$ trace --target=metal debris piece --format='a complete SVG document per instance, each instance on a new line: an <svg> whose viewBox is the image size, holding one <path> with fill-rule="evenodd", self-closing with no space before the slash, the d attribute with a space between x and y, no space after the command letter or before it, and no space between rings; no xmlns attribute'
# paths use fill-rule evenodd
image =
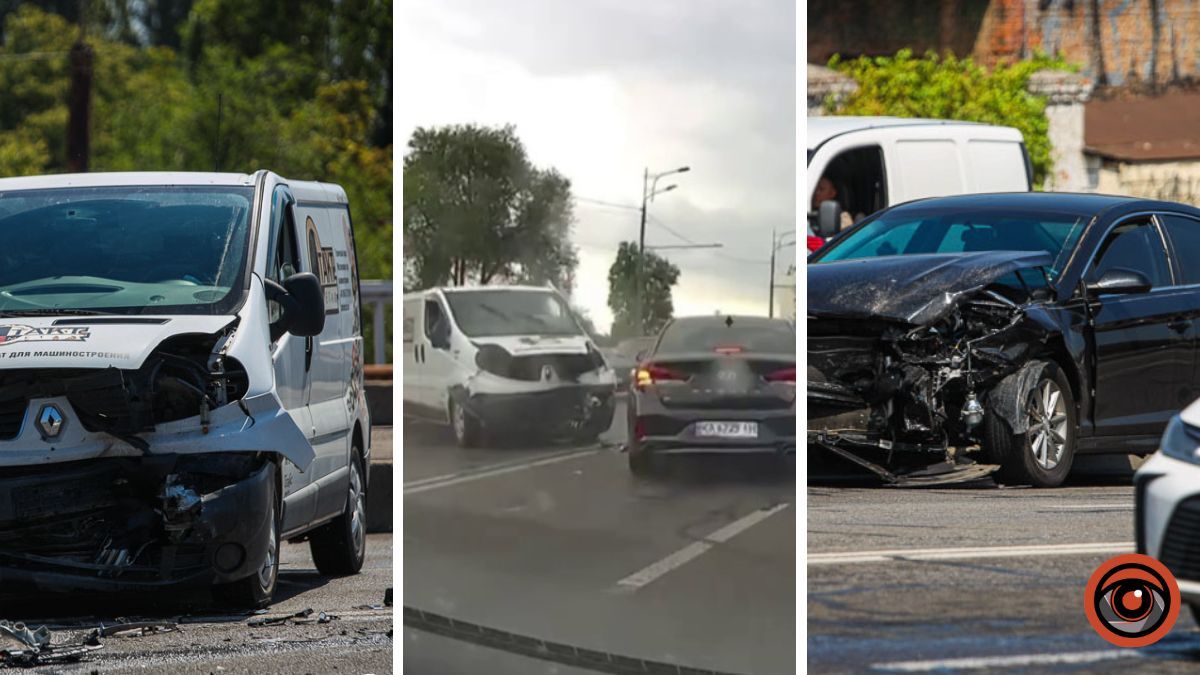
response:
<svg viewBox="0 0 1200 675"><path fill-rule="evenodd" d="M296 620L308 618L315 611L311 608L307 608L293 614L277 616L264 616L251 619L247 622L247 626L254 627L283 625Z"/></svg>
<svg viewBox="0 0 1200 675"><path fill-rule="evenodd" d="M44 625L33 631L23 623L19 622L13 623L6 620L0 620L0 649L8 650L12 646L21 647L29 649L38 650L49 645L50 639L50 630Z"/></svg>
<svg viewBox="0 0 1200 675"><path fill-rule="evenodd" d="M92 632L96 638L103 637L140 637L150 634L173 632L178 630L176 623L169 621L140 621L134 622L122 621L108 626L103 624Z"/></svg>
<svg viewBox="0 0 1200 675"><path fill-rule="evenodd" d="M0 619L0 667L32 667L80 661L87 653L102 648L97 635L90 635L79 645L50 645L51 632L45 625L31 631L25 624L19 622L13 623Z"/></svg>

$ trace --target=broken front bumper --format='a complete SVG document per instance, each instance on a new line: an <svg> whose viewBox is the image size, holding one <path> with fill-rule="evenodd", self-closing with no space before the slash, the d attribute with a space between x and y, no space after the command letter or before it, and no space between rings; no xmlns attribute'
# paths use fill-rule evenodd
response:
<svg viewBox="0 0 1200 675"><path fill-rule="evenodd" d="M594 424L607 429L611 424L614 408L614 392L612 386L594 385L560 386L549 391L507 394L483 393L467 396L461 403L487 427L498 429L542 428L555 429L573 426L582 427Z"/></svg>
<svg viewBox="0 0 1200 675"><path fill-rule="evenodd" d="M228 455L193 456L163 455L140 458L109 458L53 465L0 470L0 591L123 591L229 583L258 572L266 561L278 466L264 456L233 457Z"/></svg>

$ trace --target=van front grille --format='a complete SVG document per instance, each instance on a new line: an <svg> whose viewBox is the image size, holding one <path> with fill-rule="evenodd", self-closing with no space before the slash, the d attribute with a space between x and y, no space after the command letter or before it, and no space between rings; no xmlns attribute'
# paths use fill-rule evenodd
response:
<svg viewBox="0 0 1200 675"><path fill-rule="evenodd" d="M11 440L16 438L19 434L28 404L26 399L16 399L7 401L0 401L0 440Z"/></svg>

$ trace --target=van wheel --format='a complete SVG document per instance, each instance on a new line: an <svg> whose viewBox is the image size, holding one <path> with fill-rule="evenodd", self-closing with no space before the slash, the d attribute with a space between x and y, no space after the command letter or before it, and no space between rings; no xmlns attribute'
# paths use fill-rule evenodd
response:
<svg viewBox="0 0 1200 675"><path fill-rule="evenodd" d="M269 501L271 505L270 524L263 536L267 538L267 554L261 568L246 578L227 584L219 585L214 588L214 595L223 603L237 608L258 609L269 606L276 588L279 568L281 511L277 480L274 476L269 484L272 494ZM277 472L279 465L274 465Z"/></svg>
<svg viewBox="0 0 1200 675"><path fill-rule="evenodd" d="M1054 363L1046 363L1036 385L1027 397L1023 411L1026 417L1027 429L1025 433L1014 433L1007 422L990 413L985 419L986 448L989 460L1001 466L998 476L1003 482L1013 484L1027 484L1037 487L1056 487L1064 482L1071 468L1075 450L1077 425L1075 404L1069 384L1060 369Z"/></svg>
<svg viewBox="0 0 1200 675"><path fill-rule="evenodd" d="M343 513L334 520L313 531L310 537L310 549L315 565L320 573L327 576L349 575L359 573L365 560L366 494L360 449L352 446L347 500Z"/></svg>
<svg viewBox="0 0 1200 675"><path fill-rule="evenodd" d="M451 398L449 404L450 419L456 442L461 448L473 448L481 445L483 434L482 424L477 418Z"/></svg>

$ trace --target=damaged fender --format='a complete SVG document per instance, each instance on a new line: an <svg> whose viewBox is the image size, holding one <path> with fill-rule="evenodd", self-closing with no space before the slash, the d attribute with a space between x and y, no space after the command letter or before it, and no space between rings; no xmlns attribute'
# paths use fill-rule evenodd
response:
<svg viewBox="0 0 1200 675"><path fill-rule="evenodd" d="M1021 434L1028 431L1028 416L1024 413L1023 404L1036 386L1048 363L1041 361L1034 361L1027 364L1018 371L1004 378L987 393L986 400L988 408L1006 422L1014 434Z"/></svg>

